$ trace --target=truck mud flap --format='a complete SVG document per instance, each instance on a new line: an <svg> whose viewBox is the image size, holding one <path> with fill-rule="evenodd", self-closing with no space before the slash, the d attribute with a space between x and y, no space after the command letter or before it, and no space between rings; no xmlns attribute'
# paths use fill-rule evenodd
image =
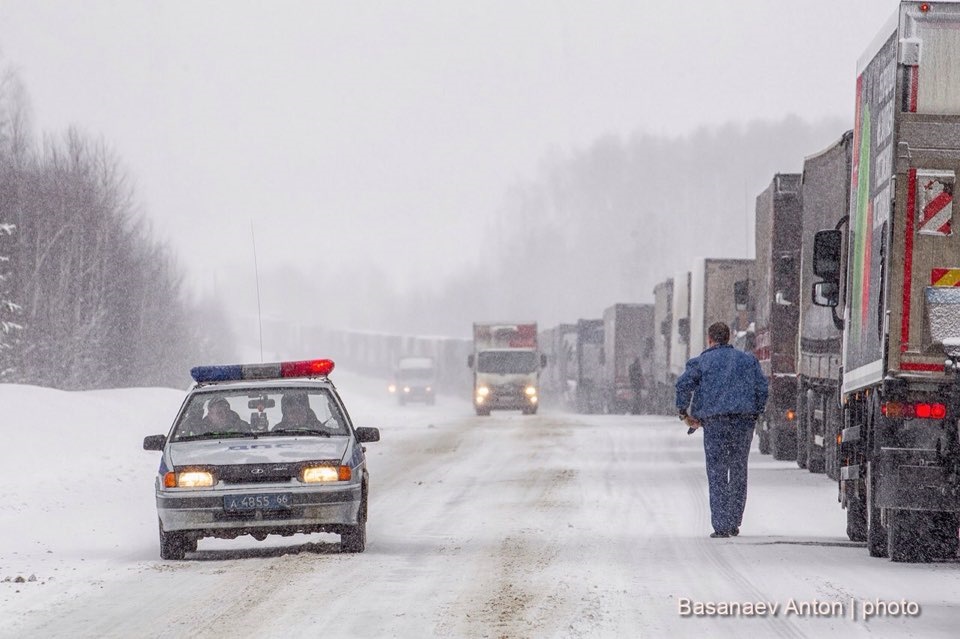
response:
<svg viewBox="0 0 960 639"><path fill-rule="evenodd" d="M878 507L913 510L960 512L960 479L947 468L940 464L936 450L926 449L882 448L879 457L879 465L880 469Z"/></svg>

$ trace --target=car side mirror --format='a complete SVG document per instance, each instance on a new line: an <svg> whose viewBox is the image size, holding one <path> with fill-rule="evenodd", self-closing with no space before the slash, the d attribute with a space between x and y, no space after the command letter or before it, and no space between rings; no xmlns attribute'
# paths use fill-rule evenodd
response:
<svg viewBox="0 0 960 639"><path fill-rule="evenodd" d="M150 451L162 451L166 442L166 435L152 435L144 438L143 443L143 449Z"/></svg>
<svg viewBox="0 0 960 639"><path fill-rule="evenodd" d="M357 427L355 431L357 441L361 443L376 442L380 441L380 433L378 428L370 427Z"/></svg>

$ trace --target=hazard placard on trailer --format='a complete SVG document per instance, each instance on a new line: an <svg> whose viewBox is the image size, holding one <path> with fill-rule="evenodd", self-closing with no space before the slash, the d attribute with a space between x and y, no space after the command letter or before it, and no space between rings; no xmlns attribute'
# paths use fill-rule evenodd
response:
<svg viewBox="0 0 960 639"><path fill-rule="evenodd" d="M916 170L916 185L917 229L919 234L944 236L951 235L952 208L955 179L954 171L932 170Z"/></svg>
<svg viewBox="0 0 960 639"><path fill-rule="evenodd" d="M960 287L960 268L936 268L931 270L931 286L936 287Z"/></svg>

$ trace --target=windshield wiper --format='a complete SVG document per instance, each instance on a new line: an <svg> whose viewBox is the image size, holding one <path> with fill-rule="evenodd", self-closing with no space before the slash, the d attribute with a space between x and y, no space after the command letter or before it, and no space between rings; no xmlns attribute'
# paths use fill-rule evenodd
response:
<svg viewBox="0 0 960 639"><path fill-rule="evenodd" d="M203 433L178 437L173 441L177 442L202 440L207 439L236 438L259 438L258 434L254 432L234 431L214 431Z"/></svg>
<svg viewBox="0 0 960 639"><path fill-rule="evenodd" d="M322 430L309 428L285 428L283 429L277 429L270 431L270 435L312 435L326 437L333 437L332 433L326 430Z"/></svg>

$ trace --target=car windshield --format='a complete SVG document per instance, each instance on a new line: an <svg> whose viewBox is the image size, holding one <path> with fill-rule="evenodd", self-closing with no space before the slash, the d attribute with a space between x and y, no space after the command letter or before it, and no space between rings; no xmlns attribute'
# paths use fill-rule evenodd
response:
<svg viewBox="0 0 960 639"><path fill-rule="evenodd" d="M522 374L535 372L537 368L537 355L532 351L518 350L516 351L485 351L478 354L477 371L483 373L508 374Z"/></svg>
<svg viewBox="0 0 960 639"><path fill-rule="evenodd" d="M420 368L412 368L408 369L399 369L397 372L397 379L401 381L428 381L434 378L434 372L432 369Z"/></svg>
<svg viewBox="0 0 960 639"><path fill-rule="evenodd" d="M318 436L347 435L349 431L344 417L330 391L322 388L284 387L267 387L260 389L220 389L196 392L191 396L181 412L171 435L171 441L183 441L232 437L251 437L299 435Z"/></svg>

